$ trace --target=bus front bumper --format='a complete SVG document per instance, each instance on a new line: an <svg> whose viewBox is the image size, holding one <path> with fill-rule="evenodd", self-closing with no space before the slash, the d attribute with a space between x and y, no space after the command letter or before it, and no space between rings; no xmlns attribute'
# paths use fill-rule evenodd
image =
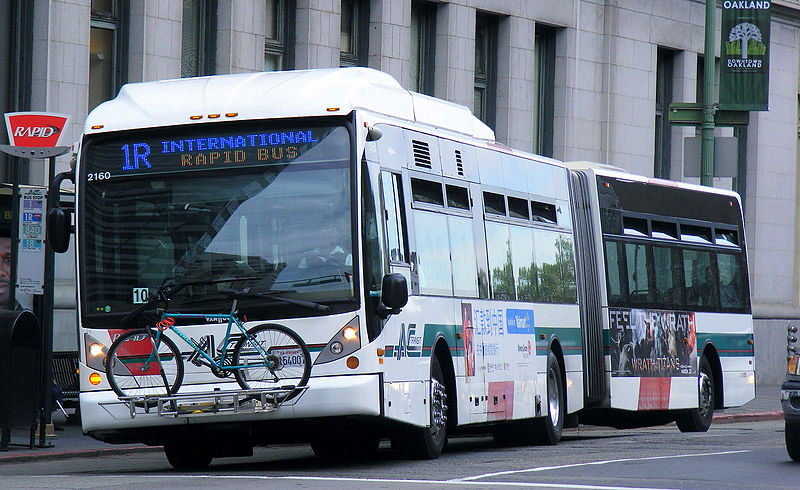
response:
<svg viewBox="0 0 800 490"><path fill-rule="evenodd" d="M136 407L133 415L130 405L120 401L112 390L80 393L80 403L83 432L96 437L100 434L122 431L129 434L124 440L130 440L130 431L143 428L164 427L174 427L184 425L228 423L251 423L310 418L353 416L378 416L382 414L381 391L381 377L377 374L335 376L311 378L308 383L308 388L303 394L285 402L280 407L262 411L259 404L253 411L248 407L238 410L206 411L198 410L194 413L183 413L179 415L160 415L152 407L146 414L143 407ZM221 383L204 385L182 386L179 393L213 393L215 388L231 391L232 383ZM108 442L115 442L106 437L97 437Z"/></svg>

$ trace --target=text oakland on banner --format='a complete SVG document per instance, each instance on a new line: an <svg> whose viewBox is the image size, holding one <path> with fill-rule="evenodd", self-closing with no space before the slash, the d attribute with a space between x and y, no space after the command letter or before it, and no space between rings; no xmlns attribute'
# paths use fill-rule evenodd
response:
<svg viewBox="0 0 800 490"><path fill-rule="evenodd" d="M770 11L770 2L765 0L723 0L722 5L721 36L721 56L719 102L719 108L725 110L768 111Z"/></svg>

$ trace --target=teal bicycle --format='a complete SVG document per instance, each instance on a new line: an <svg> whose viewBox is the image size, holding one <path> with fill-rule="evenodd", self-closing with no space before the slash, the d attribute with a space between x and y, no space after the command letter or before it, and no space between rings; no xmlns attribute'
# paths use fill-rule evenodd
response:
<svg viewBox="0 0 800 490"><path fill-rule="evenodd" d="M169 296L190 283L169 286L159 287L149 302L126 316L122 324L130 324L142 316L147 326L127 331L114 340L106 355L106 373L110 386L119 397L147 407L153 399L176 396L181 386L184 374L184 358L174 341L164 334L169 330L185 342L192 350L187 360L198 366L206 366L219 378L234 376L242 390L259 390L261 398L277 406L302 392L309 378L311 367L310 353L302 338L292 330L282 325L266 323L247 329L237 317L238 300L263 297L298 304L318 309L327 309L327 306L263 293L252 293L249 288L218 291L233 302L229 313L174 313L168 311ZM227 330L218 352L211 335L199 342L184 334L176 324L185 319L198 319L200 323L227 322Z"/></svg>

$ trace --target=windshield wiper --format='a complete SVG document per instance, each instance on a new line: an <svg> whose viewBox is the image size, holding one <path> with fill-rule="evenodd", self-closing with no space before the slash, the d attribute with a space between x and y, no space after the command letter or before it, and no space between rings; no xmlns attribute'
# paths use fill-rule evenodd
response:
<svg viewBox="0 0 800 490"><path fill-rule="evenodd" d="M304 307L326 313L331 312L331 306L314 302L296 299L288 298L278 295L294 291L286 290L280 291L272 291L256 293L252 293L251 296L265 297L286 303Z"/></svg>
<svg viewBox="0 0 800 490"><path fill-rule="evenodd" d="M203 285L208 285L220 283L253 280L257 280L261 278L250 276L248 277L232 277L200 280L180 281L176 281L171 278L165 279L156 289L154 293L146 302L123 317L120 321L123 327L132 324L137 318L148 310L150 310L162 303L166 309L168 305L170 297L178 291L188 286Z"/></svg>

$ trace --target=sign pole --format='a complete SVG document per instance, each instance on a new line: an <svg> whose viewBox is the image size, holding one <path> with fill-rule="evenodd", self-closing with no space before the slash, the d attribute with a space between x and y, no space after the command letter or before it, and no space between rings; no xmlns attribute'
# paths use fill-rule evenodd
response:
<svg viewBox="0 0 800 490"><path fill-rule="evenodd" d="M54 252L50 244L45 239L44 288L41 304L42 345L42 364L41 368L43 384L41 392L41 408L39 424L39 447L47 447L46 438L46 427L51 422L52 410L52 398L51 393L54 376L52 370L52 361L54 305ZM50 156L48 160L48 190L45 217L54 204L55 193L51 187L55 177L56 156Z"/></svg>
<svg viewBox="0 0 800 490"><path fill-rule="evenodd" d="M713 94L715 82L714 65L715 60L714 51L715 12L716 0L706 0L705 25L704 66L703 118L701 129L701 185L708 186L713 186L714 164L714 115Z"/></svg>

